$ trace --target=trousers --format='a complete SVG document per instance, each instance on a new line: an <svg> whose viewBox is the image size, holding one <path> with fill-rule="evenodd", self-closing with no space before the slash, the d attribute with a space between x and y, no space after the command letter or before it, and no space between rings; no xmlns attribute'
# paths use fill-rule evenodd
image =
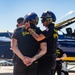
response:
<svg viewBox="0 0 75 75"><path fill-rule="evenodd" d="M56 66L56 61L54 56L45 56L41 58L40 58L38 62L39 75L54 75L54 71Z"/></svg>
<svg viewBox="0 0 75 75"><path fill-rule="evenodd" d="M31 64L33 65L27 66L25 65L20 58L16 57L15 61L14 59L14 64L13 75L37 75L38 71L38 62L36 61Z"/></svg>

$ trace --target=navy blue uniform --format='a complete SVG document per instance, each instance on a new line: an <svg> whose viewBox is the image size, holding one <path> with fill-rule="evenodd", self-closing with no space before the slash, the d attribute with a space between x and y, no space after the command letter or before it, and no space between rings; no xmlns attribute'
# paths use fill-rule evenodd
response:
<svg viewBox="0 0 75 75"><path fill-rule="evenodd" d="M53 72L52 72L55 67L54 63L55 65L56 52L57 44L56 46L57 42L57 39L58 35L55 29L54 28L54 24L50 24L50 26L49 24L45 31L42 32L42 34L44 34L46 38L45 41L46 39L47 45L47 52L44 56L40 58L39 63L39 75L52 75Z"/></svg>
<svg viewBox="0 0 75 75"><path fill-rule="evenodd" d="M24 27L20 27L16 29L14 33L12 38L13 38L17 39L18 43L18 47L21 52L24 56L32 57L37 54L38 51L40 47L38 46L40 46L40 42L37 42L30 34L27 30L26 31ZM14 62L14 75L36 75L37 73L37 68L38 70L37 66L38 68L38 62L36 61L31 65L27 67L22 61L19 57L16 56L16 58ZM35 26L36 25L31 24L31 29L32 27L34 31L39 34L41 33L40 29Z"/></svg>

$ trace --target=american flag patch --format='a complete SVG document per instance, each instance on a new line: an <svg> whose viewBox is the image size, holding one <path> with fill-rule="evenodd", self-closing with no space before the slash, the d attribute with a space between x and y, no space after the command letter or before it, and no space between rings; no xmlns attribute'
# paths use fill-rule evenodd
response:
<svg viewBox="0 0 75 75"><path fill-rule="evenodd" d="M46 31L50 30L48 29L50 28L46 28Z"/></svg>

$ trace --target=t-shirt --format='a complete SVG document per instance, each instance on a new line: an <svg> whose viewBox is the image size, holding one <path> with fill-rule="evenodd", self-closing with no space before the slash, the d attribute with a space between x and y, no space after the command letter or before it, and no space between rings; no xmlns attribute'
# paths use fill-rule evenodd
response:
<svg viewBox="0 0 75 75"><path fill-rule="evenodd" d="M30 31L27 31L24 27L24 26L17 28L14 32L12 38L13 38L17 39L18 47L22 54L29 57L33 57L38 51L40 47L40 42L38 42L33 38L29 32ZM32 23L31 26L36 33L39 34L41 33L41 30L34 25Z"/></svg>
<svg viewBox="0 0 75 75"><path fill-rule="evenodd" d="M54 24L49 24L46 29L47 30L45 30L41 33L44 34L45 38L46 36L47 47L47 51L46 55L51 55L56 53L57 43L58 34L56 28L55 30Z"/></svg>
<svg viewBox="0 0 75 75"><path fill-rule="evenodd" d="M60 58L62 57L64 53L62 49L58 48L56 49L57 57Z"/></svg>

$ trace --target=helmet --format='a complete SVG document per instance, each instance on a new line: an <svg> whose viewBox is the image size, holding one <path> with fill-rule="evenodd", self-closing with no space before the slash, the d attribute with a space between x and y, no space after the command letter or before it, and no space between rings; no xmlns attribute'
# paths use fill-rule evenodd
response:
<svg viewBox="0 0 75 75"><path fill-rule="evenodd" d="M17 23L20 23L24 21L24 18L23 17L19 17L17 20Z"/></svg>
<svg viewBox="0 0 75 75"><path fill-rule="evenodd" d="M56 21L56 17L54 13L50 11L47 11L43 12L43 13L41 17L42 18L42 22L44 22L46 20L51 22L55 22Z"/></svg>
<svg viewBox="0 0 75 75"><path fill-rule="evenodd" d="M30 23L38 24L39 18L35 12L31 12L33 13L29 13L24 16L24 23L28 21L32 22Z"/></svg>

